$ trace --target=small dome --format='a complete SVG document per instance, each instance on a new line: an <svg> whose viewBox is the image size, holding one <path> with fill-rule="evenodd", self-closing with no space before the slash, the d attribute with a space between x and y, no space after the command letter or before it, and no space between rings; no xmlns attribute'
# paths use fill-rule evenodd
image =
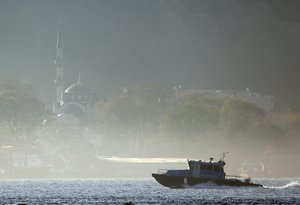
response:
<svg viewBox="0 0 300 205"><path fill-rule="evenodd" d="M84 113L81 109L81 108L76 105L72 104L69 104L69 105L62 106L61 111L60 115L61 114L67 114L72 115L77 117L81 117L85 114Z"/></svg>
<svg viewBox="0 0 300 205"><path fill-rule="evenodd" d="M65 93L93 93L93 91L88 87L80 82L76 82L78 83L75 83L68 87L65 91Z"/></svg>

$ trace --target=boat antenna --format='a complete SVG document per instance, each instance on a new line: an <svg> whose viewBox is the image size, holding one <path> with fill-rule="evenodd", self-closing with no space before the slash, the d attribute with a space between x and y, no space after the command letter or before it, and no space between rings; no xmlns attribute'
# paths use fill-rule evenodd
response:
<svg viewBox="0 0 300 205"><path fill-rule="evenodd" d="M220 160L220 161L224 161L224 160L226 156L226 154L230 153L228 152L223 152L222 157Z"/></svg>

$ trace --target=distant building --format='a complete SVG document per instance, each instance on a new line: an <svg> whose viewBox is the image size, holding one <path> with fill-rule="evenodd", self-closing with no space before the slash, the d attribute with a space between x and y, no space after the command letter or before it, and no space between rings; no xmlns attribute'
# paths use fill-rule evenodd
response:
<svg viewBox="0 0 300 205"><path fill-rule="evenodd" d="M53 104L53 113L57 116L59 121L65 123L75 125L79 125L86 124L89 118L92 116L93 112L94 105L96 101L96 93L91 89L87 86L82 83L80 78L80 74L77 82L73 84L64 90L64 83L63 60L63 49L61 37L60 30L58 30L57 39L57 46L56 44L57 56L55 61L56 69L56 78L55 82L56 88L56 100Z"/></svg>
<svg viewBox="0 0 300 205"><path fill-rule="evenodd" d="M38 151L33 149L26 150L22 150L18 149L20 150L14 150L11 157L12 161L12 167L15 168L33 168L42 167L43 165L41 155L42 157L42 153Z"/></svg>
<svg viewBox="0 0 300 205"><path fill-rule="evenodd" d="M15 146L9 145L11 146L0 146L0 150L2 154L0 168L0 177L8 178L15 177L37 177L46 176L48 171L49 166L46 165L45 160L45 156L41 150L37 146L32 146L25 148L26 147Z"/></svg>
<svg viewBox="0 0 300 205"><path fill-rule="evenodd" d="M274 108L274 103L275 97L273 96L268 96L259 94L261 93L250 91L250 89L248 88L244 90L203 90L202 93L207 94L211 94L224 97L232 97L234 96L239 98L244 101L255 104L260 108L268 112L272 111Z"/></svg>

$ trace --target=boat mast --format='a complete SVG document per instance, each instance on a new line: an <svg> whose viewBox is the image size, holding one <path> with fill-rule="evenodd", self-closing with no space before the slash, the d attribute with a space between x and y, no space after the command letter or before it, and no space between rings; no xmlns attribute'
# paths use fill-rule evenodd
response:
<svg viewBox="0 0 300 205"><path fill-rule="evenodd" d="M228 152L223 152L222 157L221 159L220 157L220 161L224 161L224 160L226 156L226 154L230 153Z"/></svg>

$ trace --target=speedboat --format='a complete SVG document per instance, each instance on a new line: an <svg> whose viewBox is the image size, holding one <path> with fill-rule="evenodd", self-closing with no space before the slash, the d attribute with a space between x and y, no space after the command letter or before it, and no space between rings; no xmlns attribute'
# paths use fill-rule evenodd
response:
<svg viewBox="0 0 300 205"><path fill-rule="evenodd" d="M200 184L211 183L221 186L244 186L261 187L262 185L251 182L251 178L247 177L243 177L230 175L226 175L224 171L225 161L224 162L225 154L223 152L223 157L218 161L214 161L211 157L209 161L199 160L187 160L187 162L189 169L179 170L170 170L162 169L158 170L158 173L153 173L152 175L156 180L159 183L164 186L171 188L183 188L187 186L192 186Z"/></svg>

